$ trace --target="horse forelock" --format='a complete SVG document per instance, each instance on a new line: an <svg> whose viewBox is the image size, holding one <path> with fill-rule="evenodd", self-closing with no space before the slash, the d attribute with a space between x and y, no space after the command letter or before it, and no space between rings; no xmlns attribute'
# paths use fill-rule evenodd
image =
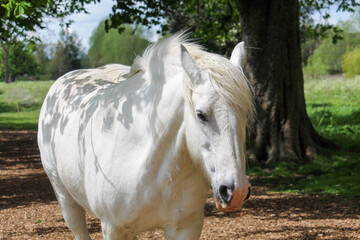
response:
<svg viewBox="0 0 360 240"><path fill-rule="evenodd" d="M239 131L242 143L245 143L246 131L245 129L248 124L253 121L254 115L254 106L251 86L241 69L235 66L226 58L216 54L199 51L193 52L189 51L190 54L194 59L197 65L203 69L207 70L210 76L210 79L215 90L225 101L234 112L239 122ZM188 76L184 75L184 95L187 102L193 107L192 98L192 89L191 82Z"/></svg>
<svg viewBox="0 0 360 240"><path fill-rule="evenodd" d="M223 98L233 111L237 117L239 124L240 135L243 144L245 141L246 133L245 128L253 119L254 108L252 90L249 83L247 79L244 75L241 69L235 66L227 59L221 56L213 54L212 59L207 62L207 68L210 75L210 79L213 81L213 85L218 94Z"/></svg>

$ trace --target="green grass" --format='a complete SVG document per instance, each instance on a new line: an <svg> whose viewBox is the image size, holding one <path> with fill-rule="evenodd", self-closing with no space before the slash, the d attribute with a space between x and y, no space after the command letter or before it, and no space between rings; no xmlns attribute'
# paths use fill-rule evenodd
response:
<svg viewBox="0 0 360 240"><path fill-rule="evenodd" d="M0 112L7 112L10 107L12 111L16 111L16 106L18 102L26 104L29 106L32 104L36 106L35 109L40 107L50 87L55 81L16 81L15 83L7 84L3 82L0 82Z"/></svg>
<svg viewBox="0 0 360 240"><path fill-rule="evenodd" d="M38 119L40 111L41 110L25 110L27 111L19 112L0 112L0 129L10 129L23 130L27 130L31 129L36 130L37 128Z"/></svg>
<svg viewBox="0 0 360 240"><path fill-rule="evenodd" d="M342 77L328 77L321 79L305 79L305 84L304 88L307 106L307 111L312 122L316 130L323 136L332 140L340 147L340 151L333 151L329 152L328 156L319 155L315 160L309 161L302 165L291 163L276 163L265 165L254 162L249 162L248 174L256 177L252 182L256 185L266 185L274 191L335 194L351 198L356 197L360 197L360 76L350 79L346 79Z"/></svg>
<svg viewBox="0 0 360 240"><path fill-rule="evenodd" d="M314 126L320 134L332 140L343 150L360 152L360 76L350 79L346 79L342 77L325 78L320 80L312 79L305 80L305 94L307 106L307 111Z"/></svg>
<svg viewBox="0 0 360 240"><path fill-rule="evenodd" d="M300 165L292 163L276 163L268 165L260 165L259 163L251 162L249 163L248 174L256 177L253 184L258 185L268 185L272 191L298 192L311 193L322 193L337 194L349 197L360 197L360 154L356 153L338 151L331 153L331 156L318 156L316 160L310 161L303 165Z"/></svg>
<svg viewBox="0 0 360 240"><path fill-rule="evenodd" d="M248 174L254 176L253 185L267 185L274 191L281 191L336 194L348 197L360 197L360 76L350 79L345 79L341 77L329 77L321 79L306 79L304 87L308 113L316 130L323 136L332 140L339 146L341 150L330 152L328 156L319 156L314 160L302 165L291 163L275 163L268 165L251 162L249 164ZM0 129L36 129L40 106L47 92L53 81L20 81L12 84L0 83ZM17 102L24 103L21 108L21 112L16 112Z"/></svg>
<svg viewBox="0 0 360 240"><path fill-rule="evenodd" d="M17 82L9 84L2 82L0 84L0 129L37 129L37 124L40 108L43 101L50 87L55 81L17 81ZM20 112L17 112L18 108L18 103L20 107Z"/></svg>

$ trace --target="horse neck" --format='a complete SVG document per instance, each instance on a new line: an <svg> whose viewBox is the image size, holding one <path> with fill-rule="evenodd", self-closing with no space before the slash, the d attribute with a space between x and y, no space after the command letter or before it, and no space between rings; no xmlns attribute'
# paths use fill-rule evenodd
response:
<svg viewBox="0 0 360 240"><path fill-rule="evenodd" d="M167 181L171 182L178 178L185 176L194 170L194 166L187 147L185 137L184 107L185 103L183 92L183 70L181 66L172 65L163 67L162 76L154 74L151 77L153 81L157 81L160 77L164 82L153 82L153 87L158 91L153 98L154 100L153 108L150 115L150 119L148 129L151 129L153 138L151 153L147 162L147 169L151 172L156 172L156 179L159 184Z"/></svg>
<svg viewBox="0 0 360 240"><path fill-rule="evenodd" d="M155 144L154 145L154 151L151 157L148 167L154 171L152 172L156 172L156 181L160 184L167 182L173 182L184 177L194 170L194 166L188 150L186 145L185 136L185 124L181 122L181 124L177 130L169 133Z"/></svg>

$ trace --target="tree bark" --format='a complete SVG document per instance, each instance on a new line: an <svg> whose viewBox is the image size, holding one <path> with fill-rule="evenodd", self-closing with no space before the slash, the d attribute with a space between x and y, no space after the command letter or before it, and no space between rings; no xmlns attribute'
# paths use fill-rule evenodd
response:
<svg viewBox="0 0 360 240"><path fill-rule="evenodd" d="M238 7L243 38L247 52L247 62L244 69L254 89L257 118L253 127L252 138L254 142L252 149L253 157L259 161L287 161L300 162L308 158L313 158L322 148L337 147L332 142L320 136L314 129L307 114L303 86L304 82L301 65L301 59L299 21L299 5L297 0L238 0Z"/></svg>
<svg viewBox="0 0 360 240"><path fill-rule="evenodd" d="M9 53L10 45L8 44L4 44L6 45L3 45L4 56L3 56L5 71L5 76L4 74L5 79L5 83L10 83L10 77L9 60Z"/></svg>

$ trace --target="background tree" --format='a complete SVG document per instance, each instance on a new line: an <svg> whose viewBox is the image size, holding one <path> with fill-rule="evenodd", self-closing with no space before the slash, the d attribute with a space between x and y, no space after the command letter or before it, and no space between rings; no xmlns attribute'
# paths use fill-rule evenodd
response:
<svg viewBox="0 0 360 240"><path fill-rule="evenodd" d="M10 82L14 82L17 77L25 75L31 76L35 76L39 71L39 64L36 60L33 54L33 53L35 46L32 44L26 44L22 41L17 41L16 43L11 46L10 51L9 57L10 69Z"/></svg>
<svg viewBox="0 0 360 240"><path fill-rule="evenodd" d="M36 44L33 53L35 58L38 63L38 73L41 74L46 74L46 71L50 60L49 58L49 54L47 53L47 49L49 48L48 44L46 44L41 42Z"/></svg>
<svg viewBox="0 0 360 240"><path fill-rule="evenodd" d="M60 39L57 44L54 57L50 60L48 72L49 71L51 79L56 79L62 75L72 70L81 68L81 59L83 55L81 51L81 43L78 38L76 33L70 33L67 29L63 29L60 33Z"/></svg>
<svg viewBox="0 0 360 240"><path fill-rule="evenodd" d="M241 37L241 33L239 19L239 14L237 10L235 1L220 0L218 1L184 1L165 12L165 18L167 21L163 24L162 31L164 33L169 32L174 33L186 29L192 33L192 38L197 39L201 39L202 44L209 50L224 55L229 56Z"/></svg>
<svg viewBox="0 0 360 240"><path fill-rule="evenodd" d="M144 30L140 27L136 28L136 30L129 26L126 27L124 31L120 34L114 29L109 30L106 34L105 27L105 23L106 22L102 21L93 33L90 39L90 47L88 53L87 60L90 67L98 67L110 63L119 63L127 65L131 65L136 55L141 54L144 49L149 45L149 41L143 37Z"/></svg>
<svg viewBox="0 0 360 240"><path fill-rule="evenodd" d="M39 28L44 28L43 24L45 17L50 17L63 18L73 13L86 12L84 5L91 2L99 2L96 0L75 0L65 1L43 0L23 1L25 0L2 0L0 7L0 46L3 50L4 74L5 82L10 82L9 50L11 45L12 45L20 39L23 41L34 41L39 39L33 37L29 37L29 32L34 31Z"/></svg>
<svg viewBox="0 0 360 240"><path fill-rule="evenodd" d="M300 45L299 12L299 3L295 1L269 1L265 2L257 0L241 0L238 5L244 40L247 46L256 47L248 49L246 71L255 91L258 120L254 125L254 146L253 153L256 159L260 160L277 161L281 160L294 161L299 161L306 157L314 157L320 148L332 146L331 143L316 133L307 115L304 95Z"/></svg>
<svg viewBox="0 0 360 240"><path fill-rule="evenodd" d="M347 52L352 51L360 42L360 31L358 25L360 21L357 17L360 13L360 8L358 8L356 12L351 15L347 21L339 21L336 26L341 29L341 33L335 33L331 31L325 36L315 38L311 36L301 37L302 43L301 47L302 53L303 70L306 75L316 76L328 74L337 74L343 72L342 64L343 60L343 55ZM338 34L341 40L334 43L333 38L333 34ZM314 25L312 20L309 25ZM305 31L301 31L301 33L306 33ZM300 30L302 27L300 24Z"/></svg>
<svg viewBox="0 0 360 240"><path fill-rule="evenodd" d="M9 54L8 58L9 64L8 75L9 73L8 82L14 82L17 77L26 75L29 76L35 76L39 71L39 62L34 58L33 51L35 47L33 44L27 44L22 41L16 41L9 49ZM1 77L4 77L5 73L5 69L4 62L0 62ZM4 52L0 50L1 54L0 55L3 56Z"/></svg>
<svg viewBox="0 0 360 240"><path fill-rule="evenodd" d="M19 37L23 37L28 41L32 41L35 39L31 38L26 38L26 36L23 36L23 32L21 28L16 27L16 24L12 22L8 21L4 20L6 21L1 21L1 23L5 22L7 23L2 25L4 26L0 26L1 36L0 41L0 45L2 49L3 53L2 58L4 66L4 79L6 83L10 83L11 82L10 75L10 68L9 61L10 47L15 44L18 40Z"/></svg>
<svg viewBox="0 0 360 240"><path fill-rule="evenodd" d="M248 51L247 56L246 72L254 88L255 98L259 120L255 122L253 138L254 144L253 152L256 160L263 161L299 161L316 156L317 152L325 147L334 147L334 144L318 135L312 125L306 112L301 63L300 14L311 14L316 11L326 20L331 16L327 13L331 6L336 5L339 11L353 11L354 6L359 5L356 1L338 0L334 1L326 0L311 1L307 0L274 1L250 0L241 0L237 1L226 1L230 4L236 4L236 8L239 13L239 21L241 25L242 37L245 42ZM121 24L130 22L141 23L145 25L160 23L161 17L171 17L167 12L176 6L176 2L171 0L165 1L139 1L123 0L113 7L113 12L109 22L106 22L106 26L124 28ZM308 34L314 34L325 35L330 28L334 32L339 34L340 29L328 24L318 24L314 29L309 28ZM195 10L194 6L199 6L200 1L183 1L183 7ZM334 33L333 40L334 42L339 39L339 35ZM209 5L215 1L204 1ZM214 23L217 19L211 19Z"/></svg>
<svg viewBox="0 0 360 240"><path fill-rule="evenodd" d="M318 41L318 47L314 49L312 54L308 57L305 68L303 69L305 74L314 75L337 74L342 73L342 56L348 51L352 51L360 42L360 33L353 33L346 30L340 34L342 40L335 43L332 42L332 35L326 38ZM308 40L303 46L308 42L312 42L315 40Z"/></svg>
<svg viewBox="0 0 360 240"><path fill-rule="evenodd" d="M356 75L360 75L360 45L358 45L355 49L347 51L342 58L342 67L344 72L347 77L352 77Z"/></svg>

